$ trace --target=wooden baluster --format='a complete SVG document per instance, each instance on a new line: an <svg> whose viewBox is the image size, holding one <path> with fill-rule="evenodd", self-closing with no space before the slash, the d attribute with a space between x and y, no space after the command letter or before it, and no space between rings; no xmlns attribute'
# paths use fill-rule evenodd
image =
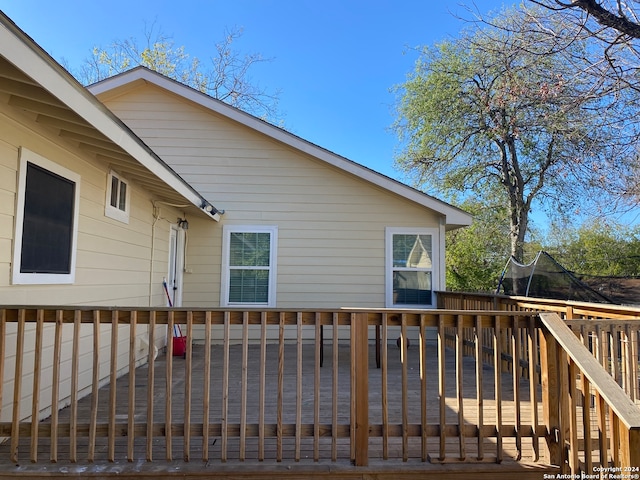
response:
<svg viewBox="0 0 640 480"><path fill-rule="evenodd" d="M389 432L388 409L388 333L388 314L384 312L382 316L381 337L381 389L382 427L383 459L388 461L388 444Z"/></svg>
<svg viewBox="0 0 640 480"><path fill-rule="evenodd" d="M495 392L496 412L496 462L501 463L503 454L502 451L502 446L503 442L502 437L502 388L501 384L502 346L502 340L503 336L501 328L500 317L497 315L494 319L494 381Z"/></svg>
<svg viewBox="0 0 640 480"><path fill-rule="evenodd" d="M221 435L221 462L227 462L228 438L228 421L229 411L228 407L229 397L229 375L230 331L230 312L226 311L224 315L223 344L223 359L222 382L222 388Z"/></svg>
<svg viewBox="0 0 640 480"><path fill-rule="evenodd" d="M569 415L569 444L570 454L568 459L570 469L572 474L579 474L579 455L578 436L577 413L578 404L577 401L577 392L576 385L578 370L573 360L569 360L568 385L568 391L570 400L568 413ZM590 452L590 448L585 445L585 453Z"/></svg>
<svg viewBox="0 0 640 480"><path fill-rule="evenodd" d="M314 383L314 461L319 461L320 457L319 451L320 435L320 375L321 355L321 319L320 314L316 311L315 318L315 360Z"/></svg>
<svg viewBox="0 0 640 480"><path fill-rule="evenodd" d="M172 452L173 437L172 424L172 401L173 367L173 349L174 327L174 311L169 309L167 324L167 335L166 364L165 374L166 378L165 413L165 435L166 453L165 457L167 461L172 461L173 457Z"/></svg>
<svg viewBox="0 0 640 480"><path fill-rule="evenodd" d="M608 456L608 445L607 414L607 407L604 398L596 390L595 402L596 400L596 412L598 423L599 437L598 435L600 457L599 458L600 465L607 466L609 461Z"/></svg>
<svg viewBox="0 0 640 480"><path fill-rule="evenodd" d="M116 425L115 427L117 400L117 387L118 355L118 347L119 311L113 310L111 316L110 373L109 396L108 436L108 459L111 463L115 461L115 453Z"/></svg>
<svg viewBox="0 0 640 480"><path fill-rule="evenodd" d="M584 444L585 466L585 472L593 472L593 467L591 442L592 438L591 433L591 402L590 383L585 375L581 374L582 407L582 416Z"/></svg>
<svg viewBox="0 0 640 480"><path fill-rule="evenodd" d="M368 313L357 313L352 320L352 337L351 335L352 348L355 352L355 374L352 378L352 381L355 385L355 397L352 398L352 403L356 405L355 417L352 417L352 423L355 423L355 466L368 466L368 460L369 426L368 391Z"/></svg>
<svg viewBox="0 0 640 480"><path fill-rule="evenodd" d="M620 422L620 426L622 430L621 435L621 446L623 454L620 460L620 467L625 471L630 471L630 466L637 469L640 465L640 429L638 428L629 429Z"/></svg>
<svg viewBox="0 0 640 480"><path fill-rule="evenodd" d="M258 461L264 461L265 455L264 451L265 433L265 401L266 379L267 347L267 313L263 311L261 315L260 346L260 371L259 386L260 390L259 395L258 420Z"/></svg>
<svg viewBox="0 0 640 480"><path fill-rule="evenodd" d="M244 461L246 457L246 438L247 416L247 395L248 373L248 320L249 314L246 310L242 316L242 343L241 378L240 420L239 460Z"/></svg>
<svg viewBox="0 0 640 480"><path fill-rule="evenodd" d="M148 366L146 418L147 423L146 440L146 460L150 463L153 459L154 418L154 400L155 378L155 337L156 315L156 310L151 310L150 315L148 333L149 352L148 353Z"/></svg>
<svg viewBox="0 0 640 480"><path fill-rule="evenodd" d="M401 390L402 388L401 397L402 433L402 444L403 460L404 462L408 461L408 380L407 335L406 314L401 314L401 343L400 347L401 355Z"/></svg>
<svg viewBox="0 0 640 480"><path fill-rule="evenodd" d="M301 450L301 431L302 405L302 374L303 376L302 365L303 361L302 354L302 313L298 311L296 321L297 342L296 369L296 420L295 443L295 451L294 458L296 462L300 460Z"/></svg>
<svg viewBox="0 0 640 480"><path fill-rule="evenodd" d="M30 458L32 463L36 463L38 456L38 434L40 405L39 401L40 397L41 375L42 369L43 340L44 316L44 311L40 308L37 312L35 339L34 364L32 396L31 429L31 433Z"/></svg>
<svg viewBox="0 0 640 480"><path fill-rule="evenodd" d="M354 463L356 460L356 383L356 350L355 345L356 341L354 336L356 329L356 314L352 313L350 317L350 458Z"/></svg>
<svg viewBox="0 0 640 480"><path fill-rule="evenodd" d="M463 372L463 354L464 344L463 319L462 315L456 315L456 385L457 395L458 417L458 429L459 451L459 456L460 460L464 460L466 457L466 451L464 429L464 392L463 383L464 379Z"/></svg>
<svg viewBox="0 0 640 480"><path fill-rule="evenodd" d="M203 421L202 458L203 462L209 462L210 419L210 405L211 383L211 372L212 326L212 312L208 309L205 314L204 362L203 369Z"/></svg>
<svg viewBox="0 0 640 480"><path fill-rule="evenodd" d="M560 417L559 440L561 447L561 456L560 467L561 473L570 473L567 455L566 444L567 439L570 438L570 404L564 400L563 396L566 396L570 389L569 381L568 358L566 351L562 348L558 348L559 380L559 389L557 393L557 397L560 401Z"/></svg>
<svg viewBox="0 0 640 480"><path fill-rule="evenodd" d="M12 429L10 445L10 459L12 463L17 464L18 460L19 431L20 421L20 406L22 390L22 374L24 358L24 343L26 316L26 310L20 309L18 313L18 319L16 345L14 381L14 389L12 417Z"/></svg>
<svg viewBox="0 0 640 480"><path fill-rule="evenodd" d="M622 384L622 382L619 362L620 346L620 339L619 332L615 324L611 324L610 329L611 355L612 374L614 378L618 384Z"/></svg>
<svg viewBox="0 0 640 480"><path fill-rule="evenodd" d="M134 459L135 431L135 417L136 397L135 393L136 385L136 367L137 317L137 311L133 310L130 314L129 349L129 380L128 397L127 450L127 460L131 463Z"/></svg>
<svg viewBox="0 0 640 480"><path fill-rule="evenodd" d="M74 310L74 320L72 346L71 363L72 367L71 376L71 399L69 408L70 410L70 447L69 458L72 463L78 462L77 461L78 405L79 375L80 342L81 310Z"/></svg>
<svg viewBox="0 0 640 480"><path fill-rule="evenodd" d="M559 380L559 367L557 355L558 345L552 334L545 329L542 328L540 338L540 350L542 394L544 421L548 431L547 442L550 463L556 465L560 465L563 445L559 443L558 439L560 428L560 409L559 405L560 401L559 395L560 391Z"/></svg>
<svg viewBox="0 0 640 480"><path fill-rule="evenodd" d="M427 416L427 350L426 327L426 316L423 314L420 315L419 350L420 376L421 382L420 389L421 407L420 405L421 417L421 460L425 463L428 459L427 436L427 427L428 423Z"/></svg>
<svg viewBox="0 0 640 480"><path fill-rule="evenodd" d="M95 453L97 426L98 412L100 377L100 332L101 328L100 324L101 318L101 314L99 310L93 311L93 369L91 403L91 408L89 434L89 439L88 460L92 463L95 459Z"/></svg>
<svg viewBox="0 0 640 480"><path fill-rule="evenodd" d="M532 440L534 455L534 461L538 461L540 457L539 442L537 431L539 421L538 416L537 381L538 376L537 372L538 346L535 323L535 319L532 315L529 319L528 338L529 345L528 349L529 357L529 387L532 433Z"/></svg>
<svg viewBox="0 0 640 480"><path fill-rule="evenodd" d="M620 422L618 417L613 408L609 407L609 416L610 438L610 446L613 465L618 466L620 465Z"/></svg>
<svg viewBox="0 0 640 480"><path fill-rule="evenodd" d="M335 311L332 315L332 379L332 436L331 457L333 462L337 461L338 422L339 404L338 406L339 394L339 316Z"/></svg>
<svg viewBox="0 0 640 480"><path fill-rule="evenodd" d="M58 462L58 407L60 400L60 358L62 354L62 310L56 310L56 324L53 339L53 374L51 377L51 448L49 459L52 463ZM2 381L0 376L0 382Z"/></svg>
<svg viewBox="0 0 640 480"><path fill-rule="evenodd" d="M276 447L276 459L278 462L282 462L283 448L282 440L283 434L283 412L284 390L284 330L285 312L280 312L279 325L278 359L278 391L277 406Z"/></svg>
<svg viewBox="0 0 640 480"><path fill-rule="evenodd" d="M517 455L516 460L521 460L522 456L522 431L521 414L520 391L520 371L521 369L520 364L521 342L519 324L519 317L514 316L511 332L512 373L514 401L514 406L516 434L516 443Z"/></svg>
<svg viewBox="0 0 640 480"><path fill-rule="evenodd" d="M630 346L631 368L633 382L631 386L632 394L632 399L637 402L640 400L640 382L639 378L640 374L640 360L638 342L638 338L640 333L640 329L637 327L630 328L630 339L631 343Z"/></svg>
<svg viewBox="0 0 640 480"><path fill-rule="evenodd" d="M445 354L445 337L444 320L442 316L439 316L438 321L438 376L439 408L439 421L440 425L439 450L439 461L443 462L446 458L446 410L445 373L446 369Z"/></svg>
<svg viewBox="0 0 640 480"><path fill-rule="evenodd" d="M184 449L183 454L183 458L185 462L190 461L191 429L191 413L192 391L192 349L193 327L193 313L190 309L187 313L185 356L184 389L184 408L183 431L184 431L183 444Z"/></svg>
<svg viewBox="0 0 640 480"><path fill-rule="evenodd" d="M477 413L478 437L478 460L481 461L484 457L484 444L483 429L484 425L483 398L483 330L482 325L483 317L479 314L476 318L474 342L475 342L476 379Z"/></svg>

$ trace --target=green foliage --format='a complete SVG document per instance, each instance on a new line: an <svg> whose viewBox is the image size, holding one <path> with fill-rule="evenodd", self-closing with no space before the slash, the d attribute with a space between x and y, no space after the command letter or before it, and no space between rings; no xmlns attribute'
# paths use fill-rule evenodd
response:
<svg viewBox="0 0 640 480"><path fill-rule="evenodd" d="M547 249L565 268L578 274L598 276L640 276L640 227L631 227L614 222L595 221L583 225L576 230L568 230L555 226L549 234L549 245Z"/></svg>
<svg viewBox="0 0 640 480"><path fill-rule="evenodd" d="M447 289L455 291L474 291L495 292L500 274L510 255L509 232L509 227L506 210L499 206L484 204L478 201L467 201L462 206L465 210L474 215L474 223L469 227L448 232L446 239L446 267Z"/></svg>

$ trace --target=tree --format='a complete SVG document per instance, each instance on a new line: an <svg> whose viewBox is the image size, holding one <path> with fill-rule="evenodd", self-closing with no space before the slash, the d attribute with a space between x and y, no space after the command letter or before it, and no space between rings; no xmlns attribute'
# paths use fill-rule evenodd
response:
<svg viewBox="0 0 640 480"><path fill-rule="evenodd" d="M404 146L396 164L415 178L417 184L452 199L453 195L502 198L509 215L510 254L522 262L530 215L533 207L565 212L593 208L608 194L618 199L625 187L624 180L634 168L637 111L631 102L613 100L578 73L582 67L577 61L588 56L587 46L579 39L569 42L536 32L541 21L520 8L504 11L489 24L476 24L457 39L422 48L414 70L405 83L399 86L398 115L395 127Z"/></svg>
<svg viewBox="0 0 640 480"><path fill-rule="evenodd" d="M599 33L589 26L589 16L602 27L617 31L616 37L609 37L612 42L625 42L629 38L640 39L640 23L638 19L638 12L632 2L623 2L619 0L547 0L529 0L530 2L551 10L565 13L572 17L575 24L589 30L594 34Z"/></svg>
<svg viewBox="0 0 640 480"><path fill-rule="evenodd" d="M495 292L501 272L509 256L510 247L508 213L504 207L495 203L488 204L477 200L468 199L461 206L475 217L473 224L467 228L454 230L447 233L446 268L447 290L470 292L474 291Z"/></svg>
<svg viewBox="0 0 640 480"><path fill-rule="evenodd" d="M140 65L147 67L238 108L275 123L279 122L278 113L278 92L269 92L251 79L250 72L258 64L271 61L256 53L242 55L234 49L234 42L242 35L242 31L238 29L226 31L223 40L214 44L209 68L205 66L199 59L186 53L184 46L177 47L172 38L157 30L153 26L145 31L145 40L142 45L134 38L123 40L117 40L107 47L94 47L92 54L83 64L76 76L82 84L91 84Z"/></svg>
<svg viewBox="0 0 640 480"><path fill-rule="evenodd" d="M580 275L601 276L640 276L640 228L627 226L617 222L596 220L584 224L577 229L570 229L554 227L549 234L547 250L567 269Z"/></svg>

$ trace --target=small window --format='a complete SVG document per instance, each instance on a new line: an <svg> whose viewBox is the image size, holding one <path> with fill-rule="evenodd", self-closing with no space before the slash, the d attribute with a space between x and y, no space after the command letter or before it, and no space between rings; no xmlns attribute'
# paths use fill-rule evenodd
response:
<svg viewBox="0 0 640 480"><path fill-rule="evenodd" d="M105 210L105 216L118 220L125 223L129 223L129 213L130 195L127 181L121 176L111 170L107 178L107 190Z"/></svg>
<svg viewBox="0 0 640 480"><path fill-rule="evenodd" d="M388 228L387 233L387 299L386 303L388 307L396 307L419 308L432 307L434 303L434 292L436 288L434 283L438 281L437 273L437 247L437 232L433 229L420 229L416 231L402 229Z"/></svg>
<svg viewBox="0 0 640 480"><path fill-rule="evenodd" d="M23 284L74 283L79 194L80 176L26 149L22 148L20 152L20 165L16 219L16 236L14 246L13 273L13 284Z"/></svg>
<svg viewBox="0 0 640 480"><path fill-rule="evenodd" d="M222 305L237 305L275 306L275 293L277 234L277 227L249 227L225 226L223 240Z"/></svg>

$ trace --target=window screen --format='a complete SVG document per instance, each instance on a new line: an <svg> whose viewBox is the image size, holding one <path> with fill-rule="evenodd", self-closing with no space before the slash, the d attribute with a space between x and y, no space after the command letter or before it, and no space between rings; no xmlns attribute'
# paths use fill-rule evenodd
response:
<svg viewBox="0 0 640 480"><path fill-rule="evenodd" d="M20 272L25 273L42 273L65 274L70 273L71 269L75 188L75 183L29 162L27 166Z"/></svg>

